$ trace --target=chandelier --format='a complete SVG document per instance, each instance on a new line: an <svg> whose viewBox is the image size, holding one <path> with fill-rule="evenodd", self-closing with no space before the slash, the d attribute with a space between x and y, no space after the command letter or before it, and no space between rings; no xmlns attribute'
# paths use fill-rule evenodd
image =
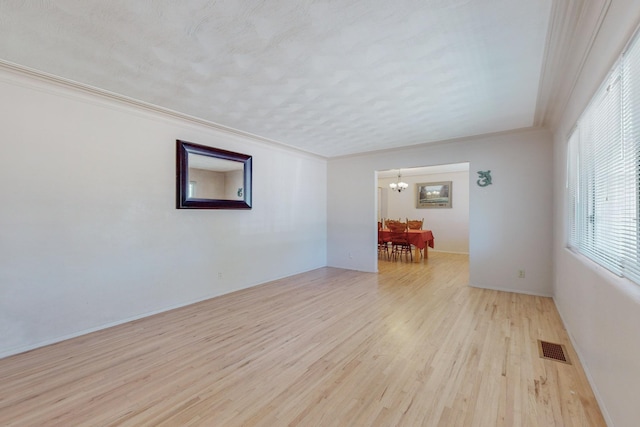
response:
<svg viewBox="0 0 640 427"><path fill-rule="evenodd" d="M402 192L404 190L408 188L408 184L402 181L401 180L401 173L399 168L398 174L398 178L396 183L391 183L390 186L391 190L394 191Z"/></svg>

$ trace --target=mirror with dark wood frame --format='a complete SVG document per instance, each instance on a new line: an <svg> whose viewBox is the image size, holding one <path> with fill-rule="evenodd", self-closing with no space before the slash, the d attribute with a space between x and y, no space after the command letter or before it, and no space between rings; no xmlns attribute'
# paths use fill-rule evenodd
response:
<svg viewBox="0 0 640 427"><path fill-rule="evenodd" d="M181 209L252 209L252 157L248 155L197 144L177 139L176 150L176 208Z"/></svg>

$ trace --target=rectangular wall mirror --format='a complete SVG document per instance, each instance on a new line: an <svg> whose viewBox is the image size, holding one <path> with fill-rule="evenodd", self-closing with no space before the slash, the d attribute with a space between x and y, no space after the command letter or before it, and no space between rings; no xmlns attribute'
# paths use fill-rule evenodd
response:
<svg viewBox="0 0 640 427"><path fill-rule="evenodd" d="M176 208L181 209L251 209L252 157L247 155L183 141L177 139L176 152Z"/></svg>

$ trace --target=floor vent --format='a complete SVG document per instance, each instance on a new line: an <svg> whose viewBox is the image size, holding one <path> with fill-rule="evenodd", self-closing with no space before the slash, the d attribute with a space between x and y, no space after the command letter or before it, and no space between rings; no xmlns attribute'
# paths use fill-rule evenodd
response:
<svg viewBox="0 0 640 427"><path fill-rule="evenodd" d="M566 350L564 346L560 344L557 344L544 341L538 340L539 348L539 353L541 358L553 360L569 364L571 364L568 357L566 355Z"/></svg>

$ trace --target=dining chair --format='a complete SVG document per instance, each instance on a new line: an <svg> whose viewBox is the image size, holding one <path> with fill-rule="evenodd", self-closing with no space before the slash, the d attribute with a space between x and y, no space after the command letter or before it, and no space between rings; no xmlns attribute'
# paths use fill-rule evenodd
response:
<svg viewBox="0 0 640 427"><path fill-rule="evenodd" d="M407 223L408 229L415 230L422 230L423 228L424 218L421 220L409 220L407 217ZM420 256L423 257L423 249L420 249Z"/></svg>
<svg viewBox="0 0 640 427"><path fill-rule="evenodd" d="M389 240L391 243L391 257L396 260L404 254L406 259L410 257L413 262L413 254L411 248L411 244L409 243L408 230L406 224L407 223L397 222L389 225Z"/></svg>
<svg viewBox="0 0 640 427"><path fill-rule="evenodd" d="M388 260L390 259L389 246L390 241L385 241L382 236L382 230L381 226L379 226L378 233L378 255L379 257L384 254L386 255L386 259Z"/></svg>

